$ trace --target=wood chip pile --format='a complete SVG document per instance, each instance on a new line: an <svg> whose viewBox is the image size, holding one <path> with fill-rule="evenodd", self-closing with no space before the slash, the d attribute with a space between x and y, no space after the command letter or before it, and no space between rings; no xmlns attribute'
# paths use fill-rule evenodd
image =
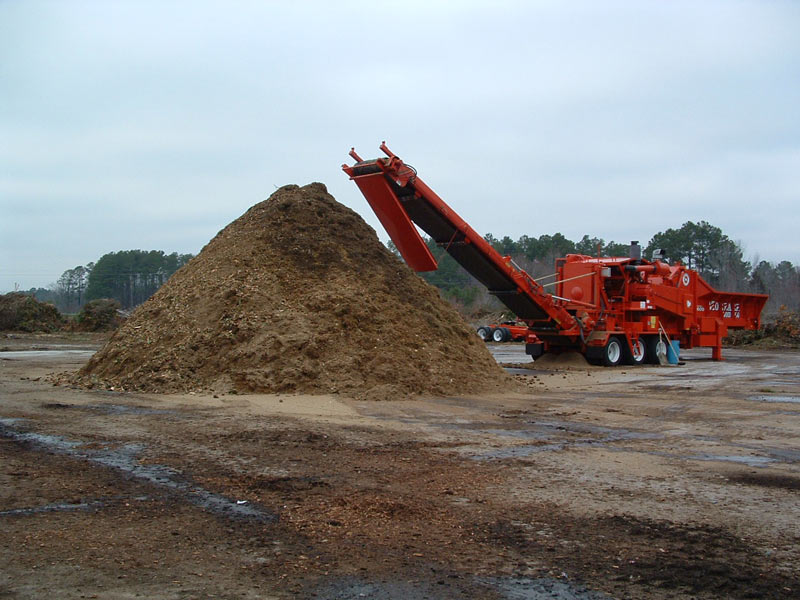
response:
<svg viewBox="0 0 800 600"><path fill-rule="evenodd" d="M304 186L285 185L225 228L151 298L141 306L73 379L87 386L154 392L212 391L245 393L262 392L340 393L363 399L387 399L426 395L471 394L513 386L478 337L445 300L381 244L374 231L355 212L338 203L319 182Z"/></svg>

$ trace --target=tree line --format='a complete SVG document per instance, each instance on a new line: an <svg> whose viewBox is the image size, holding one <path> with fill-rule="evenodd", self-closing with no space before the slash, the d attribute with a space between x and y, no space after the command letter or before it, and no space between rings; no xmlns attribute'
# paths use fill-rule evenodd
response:
<svg viewBox="0 0 800 600"><path fill-rule="evenodd" d="M764 293L771 295L765 313L776 313L782 305L792 310L800 310L800 268L787 261L776 263L755 259L751 262L746 260L740 244L732 240L717 227L705 221L696 222L688 221L679 228L671 228L655 234L643 248L643 258L650 259L657 248L662 249L665 259L671 263L678 261L699 272L703 278L720 291ZM559 233L537 237L523 235L517 241L507 236L498 239L490 233L483 237L502 255L511 256L514 261L535 278L554 273L556 259L572 253L593 256L628 256L630 245L585 235L576 242ZM429 237L424 239L439 264L438 270L420 274L423 278L440 289L445 297L468 309L491 305L493 300L478 282ZM390 249L396 250L390 241Z"/></svg>
<svg viewBox="0 0 800 600"><path fill-rule="evenodd" d="M166 253L162 251L128 250L104 254L96 263L91 262L65 271L58 280L47 288L32 288L27 293L34 296L40 301L51 302L63 313L76 313L89 301L102 298L110 298L118 301L124 309L130 309L145 301L162 286L170 276L193 257L193 254Z"/></svg>
<svg viewBox="0 0 800 600"><path fill-rule="evenodd" d="M644 247L643 256L649 259L656 248L662 249L666 260L671 263L678 261L697 271L712 285L722 291L765 293L771 295L765 313L776 313L781 306L800 311L800 268L785 260L778 263L755 259L750 262L745 260L742 248L718 228L704 221L697 222L688 221L679 228L671 228L655 234ZM77 313L89 299L113 298L125 309L133 308L147 299L176 271L192 258L192 254L166 253L162 251L127 250L105 254L98 261L66 270L55 283L46 288L33 288L27 292L42 301L51 302L63 313ZM572 253L596 256L628 256L629 245L586 235L576 242L559 233L536 237L524 235L515 241L507 235L498 239L490 233L484 237L500 254L509 256L535 278L554 273L556 259ZM430 238L426 238L426 243L439 264L438 270L419 275L440 289L446 298L468 309L492 306L494 301L483 287ZM397 252L391 240L388 247Z"/></svg>

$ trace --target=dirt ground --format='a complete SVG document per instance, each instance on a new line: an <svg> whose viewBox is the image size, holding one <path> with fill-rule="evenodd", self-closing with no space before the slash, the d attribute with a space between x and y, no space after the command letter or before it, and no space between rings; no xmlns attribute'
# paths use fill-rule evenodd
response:
<svg viewBox="0 0 800 600"><path fill-rule="evenodd" d="M334 598L421 599L800 598L800 354L728 349L723 364L710 361L707 351L683 351L684 366L604 369L563 364L509 370L530 392L383 402L355 401L340 396L201 394L161 395L78 389L49 383L51 374L79 368L99 345L98 337L0 337L0 598ZM520 345L492 347L500 363L525 363Z"/></svg>

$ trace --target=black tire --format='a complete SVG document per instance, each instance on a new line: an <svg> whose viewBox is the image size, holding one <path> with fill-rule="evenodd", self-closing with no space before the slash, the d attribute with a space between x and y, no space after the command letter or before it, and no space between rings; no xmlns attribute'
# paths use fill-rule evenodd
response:
<svg viewBox="0 0 800 600"><path fill-rule="evenodd" d="M503 328L504 334L504 342L508 342L512 341L512 336L511 331L507 328Z"/></svg>
<svg viewBox="0 0 800 600"><path fill-rule="evenodd" d="M495 328L492 333L492 339L494 342L501 343L506 341L506 334L507 330L504 328Z"/></svg>
<svg viewBox="0 0 800 600"><path fill-rule="evenodd" d="M602 357L602 362L604 366L616 366L620 364L623 354L623 342L617 336L611 336L604 347Z"/></svg>
<svg viewBox="0 0 800 600"><path fill-rule="evenodd" d="M667 351L666 342L662 341L660 336L656 335L645 336L645 359L648 364L660 364L658 356L660 345L663 349L665 355Z"/></svg>
<svg viewBox="0 0 800 600"><path fill-rule="evenodd" d="M640 337L631 348L626 344L623 346L626 365L627 364L636 366L644 364L648 357L646 344L644 338Z"/></svg>
<svg viewBox="0 0 800 600"><path fill-rule="evenodd" d="M593 366L602 366L603 364L602 359L595 357L584 355L586 359L587 363Z"/></svg>
<svg viewBox="0 0 800 600"><path fill-rule="evenodd" d="M487 342L491 340L492 333L492 329L490 327L482 326L477 329L477 333L480 338L485 342Z"/></svg>

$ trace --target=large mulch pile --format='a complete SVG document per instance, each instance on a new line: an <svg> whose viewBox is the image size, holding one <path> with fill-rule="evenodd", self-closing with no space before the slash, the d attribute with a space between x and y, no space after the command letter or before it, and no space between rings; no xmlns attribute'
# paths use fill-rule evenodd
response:
<svg viewBox="0 0 800 600"><path fill-rule="evenodd" d="M40 301L30 295L16 292L0 295L0 330L31 332L53 332L63 329L66 322L54 305Z"/></svg>
<svg viewBox="0 0 800 600"><path fill-rule="evenodd" d="M183 392L188 391L341 393L360 398L378 399L428 395L472 394L514 385L494 361L485 346L451 306L380 243L374 231L355 212L338 203L319 182L302 187L285 185L224 229L209 244L133 314L72 381L88 385L154 392Z"/></svg>

